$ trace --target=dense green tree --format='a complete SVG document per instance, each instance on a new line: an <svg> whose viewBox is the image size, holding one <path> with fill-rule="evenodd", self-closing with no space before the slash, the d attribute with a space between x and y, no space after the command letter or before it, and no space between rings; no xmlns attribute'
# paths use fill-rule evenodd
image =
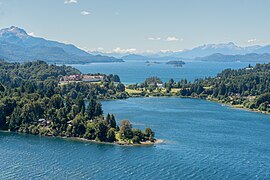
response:
<svg viewBox="0 0 270 180"><path fill-rule="evenodd" d="M115 118L113 114L110 114L108 113L105 119L106 124L110 127L115 129L116 127L116 122Z"/></svg>
<svg viewBox="0 0 270 180"><path fill-rule="evenodd" d="M73 126L72 130L72 134L75 136L77 136L81 137L85 134L86 130L84 123L85 121L84 117L82 115L78 114L72 121L72 126Z"/></svg>
<svg viewBox="0 0 270 180"><path fill-rule="evenodd" d="M114 115L112 113L110 121L110 127L112 128L116 128L116 121Z"/></svg>
<svg viewBox="0 0 270 180"><path fill-rule="evenodd" d="M7 128L6 117L5 109L5 105L4 104L0 104L0 129L2 129L2 130Z"/></svg>
<svg viewBox="0 0 270 180"><path fill-rule="evenodd" d="M111 119L111 115L108 113L105 119L106 124L109 125L110 125Z"/></svg>
<svg viewBox="0 0 270 180"><path fill-rule="evenodd" d="M103 115L103 112L101 103L98 102L97 104L96 102L94 114L95 117Z"/></svg>
<svg viewBox="0 0 270 180"><path fill-rule="evenodd" d="M86 113L91 120L93 118L95 113L96 101L94 99L90 99L89 103L86 110Z"/></svg>
<svg viewBox="0 0 270 180"><path fill-rule="evenodd" d="M0 83L0 92L4 92L5 90L4 86Z"/></svg>
<svg viewBox="0 0 270 180"><path fill-rule="evenodd" d="M139 129L135 129L133 132L134 136L137 136L139 138L139 142L140 141L144 139L144 133Z"/></svg>
<svg viewBox="0 0 270 180"><path fill-rule="evenodd" d="M146 128L144 133L146 141L147 140L153 141L154 139L155 134L154 133L151 128Z"/></svg>
<svg viewBox="0 0 270 180"><path fill-rule="evenodd" d="M96 130L95 123L89 121L86 126L86 133L84 134L84 138L91 140L94 140L96 137Z"/></svg>
<svg viewBox="0 0 270 180"><path fill-rule="evenodd" d="M71 111L72 107L72 100L68 95L65 100L65 104L66 110L67 112Z"/></svg>
<svg viewBox="0 0 270 180"><path fill-rule="evenodd" d="M22 112L20 108L18 107L16 107L11 115L8 124L9 122L9 129L12 131L18 130L20 126L22 123L22 118L23 120L22 113Z"/></svg>
<svg viewBox="0 0 270 180"><path fill-rule="evenodd" d="M256 105L259 106L260 106L260 104L264 103L269 104L270 102L270 93L266 93L264 94L263 94L259 96L258 97L256 100ZM269 103L266 103L267 102Z"/></svg>
<svg viewBox="0 0 270 180"><path fill-rule="evenodd" d="M160 83L158 84L162 83L161 79L157 77L150 77L145 80L145 85L149 85L154 84Z"/></svg>
<svg viewBox="0 0 270 180"><path fill-rule="evenodd" d="M128 120L123 120L121 123L119 134L120 134L120 138L123 139L131 139L133 138L132 125Z"/></svg>
<svg viewBox="0 0 270 180"><path fill-rule="evenodd" d="M108 129L104 121L98 121L96 125L96 140L99 141L106 141L107 137L107 133Z"/></svg>
<svg viewBox="0 0 270 180"><path fill-rule="evenodd" d="M113 81L116 82L121 82L120 79L121 78L117 75L114 75L113 77Z"/></svg>
<svg viewBox="0 0 270 180"><path fill-rule="evenodd" d="M78 95L75 102L78 107L79 107L79 111L83 113L85 112L85 104L82 96L80 95Z"/></svg>
<svg viewBox="0 0 270 180"><path fill-rule="evenodd" d="M115 134L115 129L114 128L110 128L107 133L107 140L108 142L112 142L116 141Z"/></svg>
<svg viewBox="0 0 270 180"><path fill-rule="evenodd" d="M54 108L58 109L62 107L63 107L63 103L62 98L59 94L56 94L52 96L50 100L51 107Z"/></svg>
<svg viewBox="0 0 270 180"><path fill-rule="evenodd" d="M123 92L125 91L125 85L121 83L119 83L116 88L118 90L116 91Z"/></svg>
<svg viewBox="0 0 270 180"><path fill-rule="evenodd" d="M139 137L138 136L134 136L132 139L133 143L136 144L140 144L141 141Z"/></svg>

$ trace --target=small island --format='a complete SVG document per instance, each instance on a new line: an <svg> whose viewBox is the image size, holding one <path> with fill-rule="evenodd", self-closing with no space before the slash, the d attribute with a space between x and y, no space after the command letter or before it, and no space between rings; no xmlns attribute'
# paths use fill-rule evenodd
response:
<svg viewBox="0 0 270 180"><path fill-rule="evenodd" d="M169 61L165 64L172 65L175 67L181 67L186 63L183 61Z"/></svg>
<svg viewBox="0 0 270 180"><path fill-rule="evenodd" d="M129 96L125 91L125 86L120 82L120 78L116 75L94 74L83 74L77 69L67 66L62 66L50 65L42 61L38 61L22 63L9 63L4 61L0 61L0 130L48 136L74 138L72 139L83 140L94 142L103 142L124 145L153 145L156 141L154 132L151 128L147 128L143 131L139 129L132 129L132 124L127 120L122 120L120 126L117 125L116 120L113 114L108 114L104 117L102 108L102 104L98 100L105 99L119 99L126 98Z"/></svg>
<svg viewBox="0 0 270 180"><path fill-rule="evenodd" d="M156 64L162 64L162 62L156 61L151 61L153 62L147 61L145 62L147 65L148 66Z"/></svg>
<svg viewBox="0 0 270 180"><path fill-rule="evenodd" d="M166 62L155 61L151 62L148 60L144 62L149 66L155 64L164 64L164 63L168 65L173 65L175 67L181 67L186 63L183 61L177 61L175 60L169 61L165 63Z"/></svg>

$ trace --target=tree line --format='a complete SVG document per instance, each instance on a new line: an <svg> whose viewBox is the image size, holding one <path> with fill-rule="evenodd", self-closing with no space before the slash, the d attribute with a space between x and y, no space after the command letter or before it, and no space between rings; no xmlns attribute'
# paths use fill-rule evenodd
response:
<svg viewBox="0 0 270 180"><path fill-rule="evenodd" d="M172 79L164 83L162 88L158 87L158 83L162 82L160 78L156 77L147 78L146 81L140 84L129 85L128 88L129 89L139 90L141 96L170 96L193 97L197 97L205 99L216 100L223 103L227 103L233 105L238 105L247 108L266 112L270 112L270 63L266 64L258 64L253 67L250 64L248 67L236 70L232 69L225 69L215 77L209 77L201 79L197 79L193 82L188 81L185 79L176 82Z"/></svg>
<svg viewBox="0 0 270 180"><path fill-rule="evenodd" d="M125 90L125 86L120 82L120 78L116 75L105 75L104 81L100 83L71 83L64 85L59 85L59 80L62 76L82 73L78 70L68 66L62 66L50 65L42 61L29 62L25 63L9 63L4 61L0 61L0 129L26 133L54 136L64 136L85 138L91 140L111 142L118 141L127 141L138 143L148 140L154 141L154 131L147 129L143 132L139 130L133 130L129 121L124 121L118 128L114 115L109 114L104 118L101 103L97 100L102 99L125 98L128 96Z"/></svg>

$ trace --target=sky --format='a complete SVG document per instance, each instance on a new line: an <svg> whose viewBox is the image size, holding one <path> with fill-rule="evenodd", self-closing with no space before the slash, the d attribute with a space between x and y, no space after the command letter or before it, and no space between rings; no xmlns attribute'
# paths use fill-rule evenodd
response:
<svg viewBox="0 0 270 180"><path fill-rule="evenodd" d="M257 44L262 45L270 44L270 9L270 0L0 0L0 29L15 26L22 28L32 35L66 43L71 43L81 48L93 51L97 50L105 52L117 52L121 53L128 52L132 53L139 52L178 51L195 47L204 44L233 42L240 46L248 46Z"/></svg>

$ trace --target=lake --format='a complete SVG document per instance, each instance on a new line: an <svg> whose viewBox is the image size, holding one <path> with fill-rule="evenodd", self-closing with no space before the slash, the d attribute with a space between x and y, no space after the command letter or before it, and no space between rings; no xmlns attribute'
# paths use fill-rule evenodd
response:
<svg viewBox="0 0 270 180"><path fill-rule="evenodd" d="M130 147L79 142L67 139L43 137L0 132L0 179L79 179L198 179L270 179L270 147L269 143L270 137L270 115L256 113L235 109L215 103L196 99L174 98L133 98L125 100L103 101L103 106L105 113L113 111L117 119L130 119L135 129L149 127L155 130L157 138L164 139L166 143L148 147Z"/></svg>
<svg viewBox="0 0 270 180"><path fill-rule="evenodd" d="M149 66L143 61L129 61L122 63L97 63L81 65L72 65L73 67L78 68L81 72L86 73L97 73L112 74L116 74L120 76L122 82L126 84L139 83L144 82L146 78L153 76L159 76L163 81L167 81L172 78L177 81L187 78L190 82L197 78L202 78L211 76L215 76L218 73L227 68L237 69L246 67L250 64L254 64L255 63L241 62L228 62L224 63L216 62L204 62L190 61L186 63L183 67L173 67L175 66L165 64L165 62L159 61L162 64L153 64Z"/></svg>
<svg viewBox="0 0 270 180"><path fill-rule="evenodd" d="M235 109L215 103L197 99L179 98L166 98L131 98L126 100L104 101L102 103L105 114L109 112L114 113L118 121L124 119L129 119L133 124L134 128L142 128L151 127L156 133L156 137L165 140L165 143L147 147L130 147L80 142L68 139L0 132L0 179L215 179L270 179L270 115L261 114ZM237 68L246 67L248 63L189 62L182 68L177 68L163 64L148 66L143 62L128 62L122 63L79 65L73 65L85 73L93 73L97 72L118 74L124 83L135 83L144 81L148 76L160 76L162 80L186 78L190 80L207 76L213 76L225 68Z"/></svg>

